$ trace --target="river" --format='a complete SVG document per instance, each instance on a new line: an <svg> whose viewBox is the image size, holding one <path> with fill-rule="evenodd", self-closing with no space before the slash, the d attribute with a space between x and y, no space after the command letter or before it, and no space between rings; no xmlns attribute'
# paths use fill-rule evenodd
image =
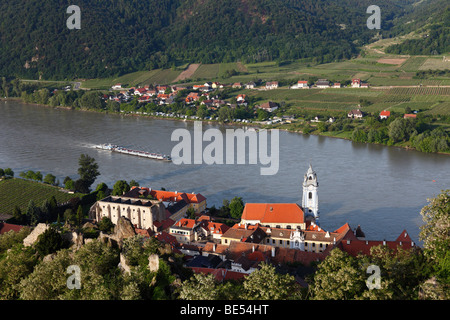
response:
<svg viewBox="0 0 450 320"><path fill-rule="evenodd" d="M96 144L111 143L132 148L169 154L178 142L170 139L175 129L186 128L192 132L195 125L191 122L163 120L110 114L84 112L31 105L13 101L0 101L0 168L12 168L16 175L25 170L41 171L43 175L51 172L61 181L67 176L77 179L78 159L81 153L85 153L95 158L101 173L94 185L104 181L111 188L116 180L137 180L140 185L157 189L163 187L167 190L202 193L207 199L208 206L221 206L222 200L240 196L246 202L301 203L303 176L311 163L318 176L320 221L322 228L333 231L347 222L354 228L360 225L369 240L394 240L405 228L414 240L419 243L419 227L422 223L421 208L427 204L427 199L436 196L442 190L450 187L450 157L438 154L428 154L398 148L357 143L346 140L279 131L279 169L276 175L260 175L261 164L219 165L195 164L178 164L113 153L93 148ZM203 124L203 130L216 128L222 131L231 127Z"/></svg>

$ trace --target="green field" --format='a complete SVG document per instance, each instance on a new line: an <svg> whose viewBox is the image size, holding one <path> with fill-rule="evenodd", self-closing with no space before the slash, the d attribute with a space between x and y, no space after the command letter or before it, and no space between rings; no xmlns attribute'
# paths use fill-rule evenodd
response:
<svg viewBox="0 0 450 320"><path fill-rule="evenodd" d="M22 211L26 210L27 207L30 200L34 201L35 205L40 206L44 200L49 199L54 196L58 203L65 202L79 195L80 194L69 194L60 190L60 188L37 182L15 178L0 181L0 216L11 214L15 206L19 206Z"/></svg>

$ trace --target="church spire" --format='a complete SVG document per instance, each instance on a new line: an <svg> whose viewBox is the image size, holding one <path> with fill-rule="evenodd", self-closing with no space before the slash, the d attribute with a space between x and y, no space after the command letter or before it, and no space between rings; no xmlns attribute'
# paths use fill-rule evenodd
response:
<svg viewBox="0 0 450 320"><path fill-rule="evenodd" d="M303 187L303 191L302 206L306 216L312 216L318 225L319 214L318 205L318 188L317 173L313 170L311 162L307 171L304 176Z"/></svg>

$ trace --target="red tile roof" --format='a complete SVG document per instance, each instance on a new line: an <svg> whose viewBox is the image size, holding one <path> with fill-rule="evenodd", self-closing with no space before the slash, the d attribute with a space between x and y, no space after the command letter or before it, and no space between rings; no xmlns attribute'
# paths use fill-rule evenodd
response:
<svg viewBox="0 0 450 320"><path fill-rule="evenodd" d="M156 235L156 237L159 241L170 244L175 246L179 244L175 237L165 232L161 232Z"/></svg>
<svg viewBox="0 0 450 320"><path fill-rule="evenodd" d="M242 220L258 221L262 224L271 223L304 223L304 213L298 204L292 203L249 203L245 205L245 207L242 216Z"/></svg>
<svg viewBox="0 0 450 320"><path fill-rule="evenodd" d="M398 246L404 249L411 249L414 245L414 243L409 236L405 229L400 236L394 241L363 240L358 240L355 236L351 237L353 233L351 232L346 235L338 245L340 249L355 257L359 254L370 255L370 249L375 246L384 245L388 247L393 250L397 250Z"/></svg>
<svg viewBox="0 0 450 320"><path fill-rule="evenodd" d="M0 234L3 234L11 230L16 232L20 231L23 227L23 226L12 224L7 223L3 222L0 222Z"/></svg>
<svg viewBox="0 0 450 320"><path fill-rule="evenodd" d="M381 110L380 116L390 116L390 111L384 110L382 112Z"/></svg>

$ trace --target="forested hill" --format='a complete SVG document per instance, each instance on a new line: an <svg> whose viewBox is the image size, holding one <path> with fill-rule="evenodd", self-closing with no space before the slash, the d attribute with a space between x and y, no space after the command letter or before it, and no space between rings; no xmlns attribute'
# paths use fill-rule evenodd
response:
<svg viewBox="0 0 450 320"><path fill-rule="evenodd" d="M406 23L405 31L414 31L422 35L417 39L409 39L399 44L392 45L386 49L386 53L417 55L422 55L445 54L450 52L450 3L446 0L440 0L429 6L428 5L426 13L421 15L413 14L404 17L410 23Z"/></svg>
<svg viewBox="0 0 450 320"><path fill-rule="evenodd" d="M76 4L81 8L81 30L69 30L65 24L70 15L65 10L74 2L66 0L1 0L0 5L0 76L52 79L108 77L134 71L173 66L178 63L194 62L209 63L236 61L253 62L267 60L288 60L302 58L310 58L317 62L327 62L339 59L346 59L358 53L359 46L366 43L380 31L367 29L367 7L372 4L370 0L141 0L77 0ZM382 10L382 32L388 32L398 18L411 10L411 4L419 0L381 0L376 3Z"/></svg>

